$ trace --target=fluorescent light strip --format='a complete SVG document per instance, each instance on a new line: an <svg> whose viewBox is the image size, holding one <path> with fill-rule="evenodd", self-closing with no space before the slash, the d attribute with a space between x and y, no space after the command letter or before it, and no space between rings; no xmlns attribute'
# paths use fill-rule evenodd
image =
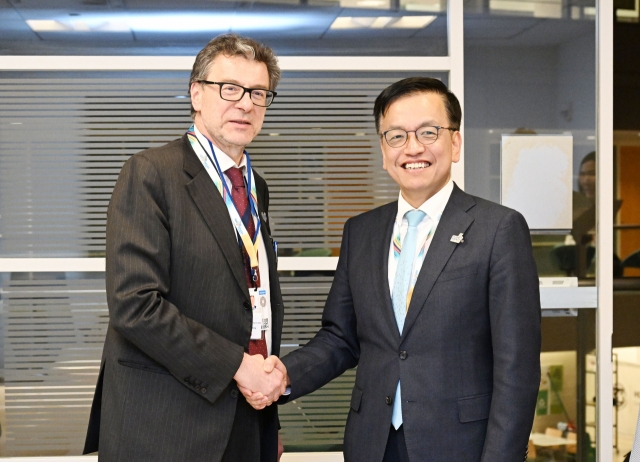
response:
<svg viewBox="0 0 640 462"><path fill-rule="evenodd" d="M231 30L244 31L277 30L317 25L325 19L310 15L296 14L258 14L222 13L183 13L171 14L165 13L157 14L85 14L75 18L41 19L30 19L25 21L34 32L98 32L119 33L140 32L184 33L203 32L222 32Z"/></svg>
<svg viewBox="0 0 640 462"><path fill-rule="evenodd" d="M426 16L409 16L391 17L387 16L373 17L353 17L341 16L336 18L329 28L334 30L357 29L420 29L426 27L438 17L434 15Z"/></svg>

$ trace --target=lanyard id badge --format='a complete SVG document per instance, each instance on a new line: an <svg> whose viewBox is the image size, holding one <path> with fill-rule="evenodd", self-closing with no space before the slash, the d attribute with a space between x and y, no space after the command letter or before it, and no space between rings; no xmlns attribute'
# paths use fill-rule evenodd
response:
<svg viewBox="0 0 640 462"><path fill-rule="evenodd" d="M258 209L257 194L255 184L252 180L252 171L249 155L245 152L247 167L247 183L248 197L252 218L256 218L257 225L254 238L252 240L233 202L231 193L223 177L212 143L209 142L212 154L211 156L201 144L196 135L193 124L187 132L187 136L193 149L220 193L227 208L233 224L236 230L238 237L249 257L251 269L251 275L255 285L259 286L258 250L261 236L260 230L261 224L258 213Z"/></svg>
<svg viewBox="0 0 640 462"><path fill-rule="evenodd" d="M269 330L271 321L271 308L268 288L259 288L257 289L250 290L251 303L253 310L253 315L251 336L251 340L258 340L262 338L263 332Z"/></svg>

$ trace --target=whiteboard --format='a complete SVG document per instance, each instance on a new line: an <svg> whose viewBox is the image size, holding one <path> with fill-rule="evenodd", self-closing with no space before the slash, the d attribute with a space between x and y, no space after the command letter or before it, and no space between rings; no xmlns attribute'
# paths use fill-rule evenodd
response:
<svg viewBox="0 0 640 462"><path fill-rule="evenodd" d="M502 135L501 148L501 203L522 213L531 230L564 231L569 232L572 228L572 213L573 137L569 135L511 135Z"/></svg>

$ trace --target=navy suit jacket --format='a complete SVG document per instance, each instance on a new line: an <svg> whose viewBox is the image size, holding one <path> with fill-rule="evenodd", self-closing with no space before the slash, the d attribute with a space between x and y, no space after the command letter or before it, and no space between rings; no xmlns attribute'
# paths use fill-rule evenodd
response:
<svg viewBox="0 0 640 462"><path fill-rule="evenodd" d="M417 280L402 334L398 333L388 284L388 258L397 201L349 219L345 225L339 262L323 314L322 328L308 344L283 358L291 380L290 400L313 391L350 368L358 366L344 438L345 462L378 462L382 460L390 428L393 400L398 380L402 383L402 402L404 433L411 461L448 462L523 462L533 419L540 377L540 308L539 285L527 223L518 212L467 194L455 186L441 218ZM463 243L453 243L450 237L464 233Z"/></svg>

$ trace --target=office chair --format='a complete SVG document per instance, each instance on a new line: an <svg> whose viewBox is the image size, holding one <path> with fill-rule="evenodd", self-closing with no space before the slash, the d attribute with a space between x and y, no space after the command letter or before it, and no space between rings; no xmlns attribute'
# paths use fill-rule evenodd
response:
<svg viewBox="0 0 640 462"><path fill-rule="evenodd" d="M639 249L625 258L622 262L622 266L624 267L635 268L640 268L640 249Z"/></svg>

